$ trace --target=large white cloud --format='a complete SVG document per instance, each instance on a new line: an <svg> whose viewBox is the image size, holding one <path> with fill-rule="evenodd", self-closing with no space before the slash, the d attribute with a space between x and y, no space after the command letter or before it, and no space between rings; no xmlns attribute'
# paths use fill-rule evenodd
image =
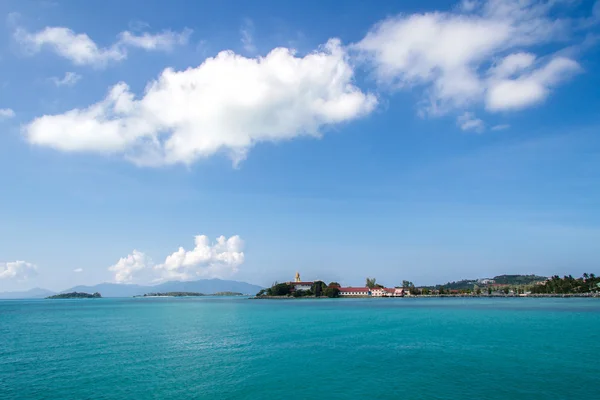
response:
<svg viewBox="0 0 600 400"><path fill-rule="evenodd" d="M15 39L23 46L28 53L33 54L40 52L44 48L48 48L77 65L89 65L100 68L111 62L121 61L127 57L127 47L137 47L149 50L169 50L178 45L186 43L192 31L186 29L180 33L169 31L165 31L156 34L144 33L137 35L128 31L121 32L117 41L108 47L99 47L86 33L76 33L70 29L63 27L47 27L39 32L31 33L21 28L17 29L14 35Z"/></svg>
<svg viewBox="0 0 600 400"><path fill-rule="evenodd" d="M105 99L84 109L76 109L57 115L46 115L34 120L23 129L29 143L50 147L64 151L77 151L120 154L139 165L188 164L221 151L227 152L236 163L244 158L249 149L258 142L291 139L300 135L319 136L325 127L352 120L370 113L378 103L374 95L364 93L353 84L353 70L348 62L346 53L338 40L331 40L318 51L299 58L288 48L275 48L266 57L247 58L226 50L195 68L179 71L168 68L158 78L147 85L144 95L137 99L124 82L112 87Z"/></svg>
<svg viewBox="0 0 600 400"><path fill-rule="evenodd" d="M536 62L537 56L521 53L520 49L564 38L571 21L552 19L549 15L553 2L541 2L533 0L490 0L485 2L463 1L461 7L451 12L433 12L392 17L378 24L354 47L362 57L374 66L377 79L384 85L390 85L396 89L420 87L425 88L422 112L435 115L483 103L489 110L494 111L522 108L542 101L552 88L578 69L578 65L574 60L548 55L549 61ZM496 73L510 73L511 79L498 81ZM502 67L494 66L499 58ZM502 59L511 52L515 54Z"/></svg>
<svg viewBox="0 0 600 400"><path fill-rule="evenodd" d="M167 256L164 263L155 265L149 256L135 249L130 255L120 259L115 265L108 267L109 271L114 272L114 280L119 283L129 283L139 281L189 280L196 278L223 278L233 275L238 271L238 267L244 262L245 258L243 250L244 244L241 238L237 235L227 238L223 236L218 237L213 244L206 235L197 235L195 239L195 247L187 252L182 246L175 252Z"/></svg>
<svg viewBox="0 0 600 400"><path fill-rule="evenodd" d="M109 267L109 271L115 272L115 281L118 283L127 283L133 281L134 275L144 270L152 265L152 260L146 255L144 253L137 250L133 250L132 254L122 258L114 265Z"/></svg>
<svg viewBox="0 0 600 400"><path fill-rule="evenodd" d="M244 262L245 257L243 251L244 243L238 235L227 238L220 236L215 243L211 243L207 236L201 235L195 237L195 245L194 249L187 251L182 247L167 257L164 263L154 267L160 274L163 279L173 279L186 280L199 277L223 278L234 274L238 271L238 267Z"/></svg>
<svg viewBox="0 0 600 400"><path fill-rule="evenodd" d="M37 266L31 263L23 261L16 261L12 262L0 263L0 279L6 279L25 280L32 276L37 275Z"/></svg>

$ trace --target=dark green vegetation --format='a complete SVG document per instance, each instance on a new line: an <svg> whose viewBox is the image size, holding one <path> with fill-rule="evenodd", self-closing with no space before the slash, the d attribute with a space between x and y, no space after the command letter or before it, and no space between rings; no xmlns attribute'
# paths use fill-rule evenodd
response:
<svg viewBox="0 0 600 400"><path fill-rule="evenodd" d="M100 293L96 292L92 294L80 292L73 292L69 293L64 293L46 297L48 299L66 299L87 298L100 298L102 297Z"/></svg>
<svg viewBox="0 0 600 400"><path fill-rule="evenodd" d="M593 274L584 273L581 278L575 278L570 275L560 278L557 274L543 284L533 286L531 289L531 294L578 294L596 292L600 292L600 277L597 277Z"/></svg>
<svg viewBox="0 0 600 400"><path fill-rule="evenodd" d="M496 284L503 285L528 285L537 282L545 281L548 277L533 275L502 275L492 278Z"/></svg>
<svg viewBox="0 0 600 400"><path fill-rule="evenodd" d="M242 296L245 294L237 292L223 291L225 292L218 292L213 294L213 296Z"/></svg>
<svg viewBox="0 0 600 400"><path fill-rule="evenodd" d="M529 285L544 281L548 278L542 276L532 275L500 275L489 279L468 279L450 282L442 285L430 286L429 289L458 290L475 290L479 287L483 287L488 286L488 283L483 283L488 281L493 282L496 286L500 285L515 286Z"/></svg>
<svg viewBox="0 0 600 400"><path fill-rule="evenodd" d="M204 294L203 293L193 292L168 292L164 293L149 293L145 294L142 296L133 296L136 297L159 297L157 296L164 297L193 297L204 296Z"/></svg>
<svg viewBox="0 0 600 400"><path fill-rule="evenodd" d="M271 288L263 289L257 293L257 297L267 296L276 297L293 297L297 298L306 297L328 297L332 298L339 297L340 290L338 282L332 282L328 285L321 281L315 281L310 290L294 290L293 286L287 283L274 283Z"/></svg>

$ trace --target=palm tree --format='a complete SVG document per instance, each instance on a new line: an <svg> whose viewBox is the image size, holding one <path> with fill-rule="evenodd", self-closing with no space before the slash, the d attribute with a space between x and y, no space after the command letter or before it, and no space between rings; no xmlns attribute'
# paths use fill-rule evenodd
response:
<svg viewBox="0 0 600 400"><path fill-rule="evenodd" d="M371 289L375 287L376 285L376 278L368 278L367 276L366 281L366 286Z"/></svg>

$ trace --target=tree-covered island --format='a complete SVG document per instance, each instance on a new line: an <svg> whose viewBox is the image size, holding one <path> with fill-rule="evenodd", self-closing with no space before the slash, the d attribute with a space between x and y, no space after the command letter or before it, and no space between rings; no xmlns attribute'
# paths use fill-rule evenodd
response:
<svg viewBox="0 0 600 400"><path fill-rule="evenodd" d="M45 298L48 299L71 299L92 298L100 298L102 297L100 293L96 292L92 294L81 292L72 292L70 293L63 293L47 297Z"/></svg>
<svg viewBox="0 0 600 400"><path fill-rule="evenodd" d="M147 293L143 295L133 296L136 297L196 297L205 296L205 294L196 292L168 292L162 293L158 292L156 293Z"/></svg>
<svg viewBox="0 0 600 400"><path fill-rule="evenodd" d="M239 292L224 291L222 292L217 292L211 295L216 296L244 296L244 294Z"/></svg>

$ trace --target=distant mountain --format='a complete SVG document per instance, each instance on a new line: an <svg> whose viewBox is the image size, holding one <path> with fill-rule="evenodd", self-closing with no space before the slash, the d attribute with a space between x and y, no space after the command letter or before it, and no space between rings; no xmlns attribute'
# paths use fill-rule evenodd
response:
<svg viewBox="0 0 600 400"><path fill-rule="evenodd" d="M207 280L187 281L171 281L152 286L147 286L128 284L124 284L104 283L92 286L77 286L63 291L60 293L79 292L92 293L97 292L101 293L102 297L129 297L142 295L147 293L166 292L195 292L209 295L214 293L223 292L236 292L255 295L262 287L244 282L216 279L205 279Z"/></svg>
<svg viewBox="0 0 600 400"><path fill-rule="evenodd" d="M57 294L55 292L41 288L34 288L27 291L13 292L0 292L0 299L24 299L43 298Z"/></svg>
<svg viewBox="0 0 600 400"><path fill-rule="evenodd" d="M245 294L255 294L263 288L259 286L243 282L217 279L206 279L208 280L188 281L183 282L179 281L172 281L163 283L153 287L156 291L165 292L198 292L206 294L212 294L220 292L237 292Z"/></svg>
<svg viewBox="0 0 600 400"><path fill-rule="evenodd" d="M76 292L93 293L98 292L104 297L131 297L137 295L142 295L147 292L152 287L132 284L101 283L96 285L90 286L83 285L77 286L62 291L59 293L69 293Z"/></svg>

